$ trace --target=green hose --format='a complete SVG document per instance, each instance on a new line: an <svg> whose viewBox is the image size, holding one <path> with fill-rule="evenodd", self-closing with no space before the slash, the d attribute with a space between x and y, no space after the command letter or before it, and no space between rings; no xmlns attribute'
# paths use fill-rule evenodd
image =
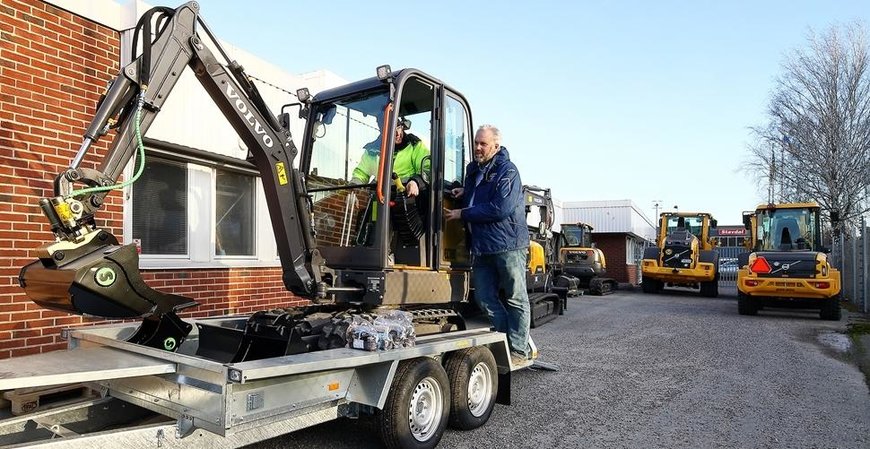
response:
<svg viewBox="0 0 870 449"><path fill-rule="evenodd" d="M67 199L90 193L115 190L123 188L132 184L139 178L144 170L145 152L140 126L141 120L141 112L144 104L145 88L140 91L134 118L134 128L137 145L139 152L139 162L135 175L128 180L111 186L100 186L81 189L71 191L64 199Z"/></svg>

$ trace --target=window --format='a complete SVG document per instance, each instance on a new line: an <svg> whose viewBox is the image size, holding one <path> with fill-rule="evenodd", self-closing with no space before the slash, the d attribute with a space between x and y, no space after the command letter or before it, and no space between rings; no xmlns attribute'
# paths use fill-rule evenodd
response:
<svg viewBox="0 0 870 449"><path fill-rule="evenodd" d="M468 135L468 121L465 109L461 103L449 95L446 99L445 128L445 150L444 173L445 185L456 183L461 186L464 175L464 168L467 162L466 156L470 147L470 140L471 136Z"/></svg>
<svg viewBox="0 0 870 449"><path fill-rule="evenodd" d="M443 167L444 187L461 187L464 180L464 169L469 160L471 143L469 116L466 109L461 101L448 94L445 101L444 120L444 152ZM461 220L445 221L442 224L443 233L441 258L443 263L465 264L471 261L467 259L468 249L462 222ZM444 197L444 208L453 209L458 207L458 201L450 197Z"/></svg>
<svg viewBox="0 0 870 449"><path fill-rule="evenodd" d="M142 254L181 255L188 255L188 203L187 199L188 183L187 168L185 164L157 158L146 158L145 168L139 180L132 185L132 193L137 202L132 212L132 235L134 240L140 242Z"/></svg>
<svg viewBox="0 0 870 449"><path fill-rule="evenodd" d="M626 237L626 265L636 265L640 263L644 250L644 242L636 240L630 237Z"/></svg>
<svg viewBox="0 0 870 449"><path fill-rule="evenodd" d="M685 216L672 216L668 218L667 227L667 234L669 234L676 230L686 230L700 239L702 238L703 220L701 217Z"/></svg>
<svg viewBox="0 0 870 449"><path fill-rule="evenodd" d="M256 203L255 198L255 177L224 170L216 170L215 239L215 256L255 256Z"/></svg>
<svg viewBox="0 0 870 449"><path fill-rule="evenodd" d="M133 185L126 199L124 219L124 236L130 236L141 245L140 268L202 268L240 266L276 266L280 265L264 193L257 172L242 161L236 165L225 159L219 163L192 155L162 149L158 143L157 148L147 148L143 175ZM129 163L127 177L131 177L136 165Z"/></svg>

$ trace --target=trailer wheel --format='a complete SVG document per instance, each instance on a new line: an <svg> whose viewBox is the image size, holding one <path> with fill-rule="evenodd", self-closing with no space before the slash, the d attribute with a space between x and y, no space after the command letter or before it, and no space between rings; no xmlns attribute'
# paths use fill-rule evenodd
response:
<svg viewBox="0 0 870 449"><path fill-rule="evenodd" d="M820 318L823 320L839 321L841 318L841 310L839 302L839 295L824 300L820 312Z"/></svg>
<svg viewBox="0 0 870 449"><path fill-rule="evenodd" d="M446 427L450 408L450 399L448 395L449 383L447 375L443 367L433 359L425 357L400 363L391 386L383 409L378 414L378 425L381 438L387 448L394 449L406 448L427 449L436 447L440 440Z"/></svg>
<svg viewBox="0 0 870 449"><path fill-rule="evenodd" d="M757 315L758 308L756 306L752 301L750 296L738 291L738 311L740 315Z"/></svg>
<svg viewBox="0 0 870 449"><path fill-rule="evenodd" d="M485 347L473 347L451 353L446 363L446 370L451 383L451 402L449 423L451 427L464 430L469 430L477 428L485 424L488 420L493 410L498 389L498 380L496 363L494 357L489 349Z"/></svg>

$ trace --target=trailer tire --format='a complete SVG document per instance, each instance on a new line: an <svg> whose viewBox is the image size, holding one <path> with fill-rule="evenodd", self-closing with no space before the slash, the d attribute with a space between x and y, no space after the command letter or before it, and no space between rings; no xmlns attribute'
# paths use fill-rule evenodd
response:
<svg viewBox="0 0 870 449"><path fill-rule="evenodd" d="M757 315L758 309L754 303L750 296L738 291L738 311L740 315Z"/></svg>
<svg viewBox="0 0 870 449"><path fill-rule="evenodd" d="M427 356L399 363L383 409L378 412L377 419L380 435L385 447L392 449L412 448L417 449L431 449L438 445L447 425L450 408L449 383L445 370L437 361Z"/></svg>
<svg viewBox="0 0 870 449"><path fill-rule="evenodd" d="M487 422L493 410L498 390L498 374L495 359L490 350L485 347L473 347L454 352L450 354L445 364L448 377L450 379L451 401L449 423L451 427L463 430L471 430L482 426Z"/></svg>
<svg viewBox="0 0 870 449"><path fill-rule="evenodd" d="M820 317L822 320L839 321L842 315L839 300L839 295L824 300L820 312Z"/></svg>

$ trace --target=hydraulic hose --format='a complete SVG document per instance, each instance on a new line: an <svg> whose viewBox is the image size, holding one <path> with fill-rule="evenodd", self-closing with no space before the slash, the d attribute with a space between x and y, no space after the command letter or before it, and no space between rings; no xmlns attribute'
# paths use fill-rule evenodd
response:
<svg viewBox="0 0 870 449"><path fill-rule="evenodd" d="M144 105L146 88L141 89L138 97L134 119L134 132L136 139L138 151L139 161L135 174L130 179L114 185L106 186L98 186L75 190L71 191L65 198L71 198L82 195L91 193L115 190L123 188L132 184L138 180L144 170L145 156L145 150L140 127L141 121L141 113Z"/></svg>

